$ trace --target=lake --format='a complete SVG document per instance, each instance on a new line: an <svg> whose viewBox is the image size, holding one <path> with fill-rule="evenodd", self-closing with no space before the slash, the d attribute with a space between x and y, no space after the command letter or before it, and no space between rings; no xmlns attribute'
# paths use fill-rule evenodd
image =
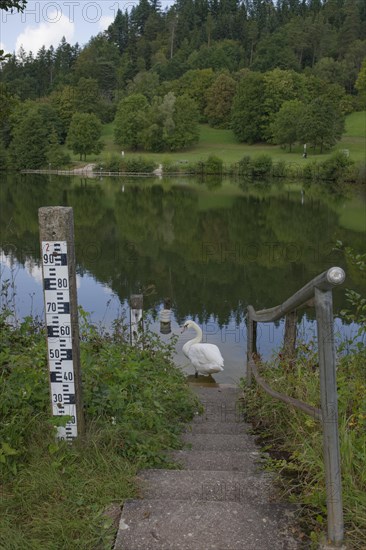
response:
<svg viewBox="0 0 366 550"><path fill-rule="evenodd" d="M334 265L344 267L347 277L345 287L366 292L366 283L345 260L343 253L334 249L338 240L363 252L366 232L366 190L354 191L329 185L303 186L299 183L237 182L215 178L200 182L192 178L111 178L95 179L50 175L7 175L1 174L1 282L9 285L8 292L2 295L2 305L9 301L19 318L28 314L44 316L38 228L38 208L42 206L72 206L74 211L77 267L78 301L91 315L92 322L108 327L122 312L129 316L128 301L131 294L142 293L152 330L159 332L159 312L166 297L172 301L172 331L177 334L185 319L194 318L203 328L204 340L219 345L225 361L225 372L214 376L217 382L236 382L245 372L246 333L245 316L248 303L259 309L277 306L316 275ZM280 343L283 333L283 322L259 326L258 338L259 350L267 358ZM338 313L347 305L343 288L334 292L337 338L350 337L358 327L342 323ZM315 336L314 310L307 309L299 312L299 335L308 340ZM178 338L176 362L189 374L194 373L181 352L181 346L193 335L187 332Z"/></svg>

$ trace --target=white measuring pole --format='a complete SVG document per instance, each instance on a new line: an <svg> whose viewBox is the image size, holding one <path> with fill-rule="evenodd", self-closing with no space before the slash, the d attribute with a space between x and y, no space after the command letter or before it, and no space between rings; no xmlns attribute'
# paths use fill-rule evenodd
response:
<svg viewBox="0 0 366 550"><path fill-rule="evenodd" d="M143 294L137 295L130 295L130 340L131 344L136 344L138 337L140 331L143 330Z"/></svg>
<svg viewBox="0 0 366 550"><path fill-rule="evenodd" d="M44 207L39 209L39 216L40 238L43 272L43 279L48 352L48 358L52 414L54 417L71 416L66 426L57 427L57 438L71 441L79 435L83 435L85 428L82 395L80 360L78 316L76 281L73 212L72 208L66 207Z"/></svg>

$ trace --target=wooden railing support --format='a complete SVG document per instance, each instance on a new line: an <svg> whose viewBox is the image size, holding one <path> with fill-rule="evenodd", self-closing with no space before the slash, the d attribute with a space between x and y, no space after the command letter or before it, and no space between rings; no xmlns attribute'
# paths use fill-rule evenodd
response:
<svg viewBox="0 0 366 550"><path fill-rule="evenodd" d="M284 354L287 359L291 360L294 358L296 351L297 322L297 314L296 310L288 313L285 318L284 348Z"/></svg>
<svg viewBox="0 0 366 550"><path fill-rule="evenodd" d="M328 539L335 545L341 545L343 540L343 519L341 473L340 450L338 428L338 414L336 372L336 362L334 342L332 290L324 291L315 288L315 304L317 323L319 365L323 436L323 449L326 483L328 526Z"/></svg>
<svg viewBox="0 0 366 550"><path fill-rule="evenodd" d="M257 340L257 325L256 321L253 321L252 316L254 310L252 306L248 306L247 325L247 363L246 380L249 387L252 381L252 376L251 361L253 353L257 353L256 338Z"/></svg>
<svg viewBox="0 0 366 550"><path fill-rule="evenodd" d="M253 375L258 384L271 396L297 408L321 421L323 430L323 448L326 484L327 520L328 541L335 547L342 546L344 534L342 498L341 471L340 451L338 427L338 412L336 374L336 362L334 340L332 293L334 287L343 283L345 279L345 272L340 267L333 267L327 271L319 275L280 305L267 310L255 311L252 306L248 306L247 325L247 385L251 385ZM272 389L258 373L255 362L257 354L256 343L256 322L273 322L285 316L284 356L295 358L296 332L296 308L315 304L317 324L321 404L320 410L296 399L280 393Z"/></svg>

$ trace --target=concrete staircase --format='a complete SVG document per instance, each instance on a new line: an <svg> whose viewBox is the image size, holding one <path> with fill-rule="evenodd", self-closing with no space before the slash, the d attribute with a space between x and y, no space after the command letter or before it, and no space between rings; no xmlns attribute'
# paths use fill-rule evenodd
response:
<svg viewBox="0 0 366 550"><path fill-rule="evenodd" d="M140 474L143 499L126 501L124 506L114 550L287 550L300 548L300 544L291 535L291 526L294 522L295 507L276 501L276 492L270 475L260 470L261 457L253 436L248 434L250 426L244 423L237 401L239 393L236 388L227 386L203 387L192 386L204 405L204 415L195 418L183 436L187 448L170 453L174 460L182 466L182 470L144 470Z"/></svg>

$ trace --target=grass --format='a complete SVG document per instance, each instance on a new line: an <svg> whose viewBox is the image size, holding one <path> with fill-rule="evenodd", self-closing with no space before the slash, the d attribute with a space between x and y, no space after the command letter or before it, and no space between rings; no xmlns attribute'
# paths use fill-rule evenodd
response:
<svg viewBox="0 0 366 550"><path fill-rule="evenodd" d="M341 140L337 145L337 149L348 149L350 152L350 156L354 161L366 163L366 111L349 114L346 118L346 124L345 133Z"/></svg>
<svg viewBox="0 0 366 550"><path fill-rule="evenodd" d="M0 529L0 547L5 550L16 550L22 548L33 550L44 548L48 550L70 549L110 548L115 534L115 528L112 519L105 513L114 502L118 511L125 499L136 496L136 488L133 482L137 469L129 460L120 456L119 449L111 437L109 443L103 440L102 433L94 428L90 429L84 442L67 449L66 444L52 447L48 437L47 446L41 432L35 435L32 444L28 446L29 459L27 465L21 468L15 481L3 483L0 507L2 522Z"/></svg>
<svg viewBox="0 0 366 550"><path fill-rule="evenodd" d="M263 144L248 145L237 142L232 130L216 129L212 128L207 125L200 125L200 142L194 147L188 150L170 153L133 152L125 150L125 154L129 156L142 156L152 159L158 164L169 160L173 162L193 162L206 159L211 155L215 155L221 158L225 164L231 164L237 162L245 155L256 157L263 154L269 154L274 162L281 160L291 163L298 163L302 165L307 161L302 158L303 147L299 145L290 153L275 145ZM329 152L322 154L314 154L309 150L308 159L317 160L325 160L335 151L341 149L348 149L353 160L357 162L366 161L366 111L349 114L346 118L346 131L341 141ZM105 147L101 154L97 156L90 155L87 162L96 162L105 160L112 154L121 155L121 147L114 144L113 130L114 123L103 125L103 133L102 138L105 143ZM79 161L78 155L71 155L72 161Z"/></svg>
<svg viewBox="0 0 366 550"><path fill-rule="evenodd" d="M86 434L71 445L63 441L55 441L54 422L49 413L49 391L45 336L41 325L27 317L16 329L6 322L7 314L0 314L0 492L0 548L4 550L28 549L69 550L111 549L116 532L116 521L124 501L137 495L135 476L139 469L168 465L163 450L181 447L179 435L185 422L191 419L198 407L181 371L175 367L171 359L172 347L161 343L157 336L144 333L142 347L132 347L126 342L127 328L118 322L112 335L101 334L88 324L87 316L81 313L81 360L83 376L83 393L87 427Z"/></svg>
<svg viewBox="0 0 366 550"><path fill-rule="evenodd" d="M301 505L302 526L308 538L304 547L319 548L319 544L326 543L327 519L325 476L323 454L323 439L321 425L299 410L269 396L254 381L250 387L243 381L246 414L255 424L267 451L271 454L267 467L280 473L279 480L288 496ZM365 461L366 439L366 403L365 399L366 385L365 373L366 353L366 299L349 288L346 292L348 308L341 313L346 322L356 322L359 326L358 335L352 340L344 340L336 351L337 363L336 372L342 492L342 504L344 519L344 532L345 544L348 550L365 550L366 516L366 465ZM272 388L283 394L291 396L320 409L320 376L318 351L315 342L297 345L295 358L287 359L282 349L269 363L261 365L260 374ZM356 253L351 247L342 247L348 264L361 278L366 268L366 254Z"/></svg>
<svg viewBox="0 0 366 550"><path fill-rule="evenodd" d="M284 492L294 501L302 504L302 525L312 547L316 548L323 538L326 530L326 499L321 426L311 418L298 410L272 398L254 383L249 389L244 383L245 404L247 417L254 423L267 451L273 454L266 467L282 474L280 478ZM343 491L343 506L347 549L364 550L364 539L363 535L366 531L366 471L364 459L364 453L366 445L366 413L364 395L366 388L364 374L364 365L366 358L366 349L364 345L362 350L354 351L341 357L337 371L340 443ZM270 363L261 366L261 376L275 389L281 393L295 397L314 406L320 407L319 373L316 350L312 347L300 345L295 364L290 364L279 356Z"/></svg>

